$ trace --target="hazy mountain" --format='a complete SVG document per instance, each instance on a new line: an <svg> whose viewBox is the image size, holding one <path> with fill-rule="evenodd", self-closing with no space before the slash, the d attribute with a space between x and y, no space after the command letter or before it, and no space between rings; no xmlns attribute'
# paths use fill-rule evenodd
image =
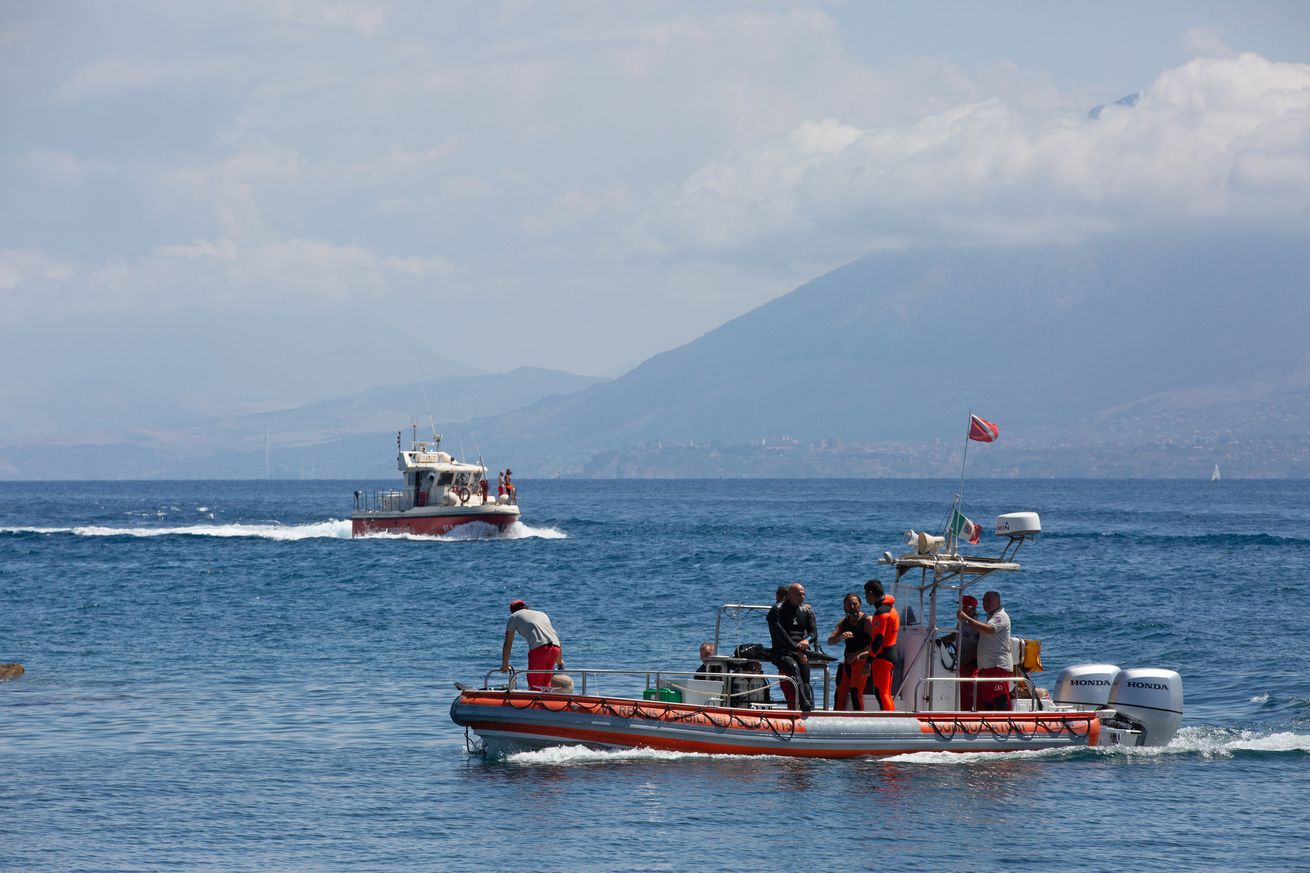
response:
<svg viewBox="0 0 1310 873"><path fill-rule="evenodd" d="M1163 240L1108 238L1073 246L922 250L874 254L831 272L609 382L535 369L379 388L284 411L213 420L197 426L137 432L127 438L80 440L82 451L15 445L0 451L0 474L12 477L235 477L263 475L263 426L271 433L274 476L391 476L395 429L426 417L423 390L449 447L465 457L483 453L491 465L511 463L523 478L545 475L643 476L954 475L970 409L1002 425L1002 441L969 458L974 475L1195 476L1221 462L1233 476L1310 476L1310 250L1302 240L1244 237Z"/></svg>
<svg viewBox="0 0 1310 873"><path fill-rule="evenodd" d="M917 443L962 435L970 408L1002 424L1007 441L1030 433L1061 441L1085 427L1110 427L1140 441L1191 425L1205 409L1224 409L1221 419L1251 417L1242 427L1264 435L1276 422L1262 424L1247 385L1259 384L1261 408L1283 407L1290 420L1305 422L1305 387L1310 384L1310 250L1299 240L1240 238L1164 241L1117 237L1073 246L883 253L871 255L819 278L679 348L653 357L623 377L568 398L546 401L481 425L490 443L549 465L552 446L575 464L580 455L653 442L718 441L728 445L791 437L804 443L834 437L847 441Z"/></svg>
<svg viewBox="0 0 1310 873"><path fill-rule="evenodd" d="M44 331L22 325L0 325L0 410L0 440L97 439L143 427L173 427L253 412L283 409L332 394L349 394L405 377L449 378L474 375L482 371L434 352L430 347L389 327L360 318L330 320L317 313L269 306L256 313L214 312L201 332L177 312L109 312L62 318L60 347L50 348ZM398 361L404 361L405 374L397 374Z"/></svg>
<svg viewBox="0 0 1310 873"><path fill-rule="evenodd" d="M113 437L13 444L0 448L0 478L261 478L265 469L265 428L269 429L269 472L277 477L311 476L325 478L391 475L394 470L395 431L403 429L408 440L410 421L418 421L420 438L431 433L428 410L447 439L446 448L472 457L479 450L478 429L467 424L471 418L493 416L551 395L570 394L602 381L598 378L539 368L520 368L506 373L474 375L384 386L276 412L250 414L179 427L144 429ZM69 445L77 445L77 453L68 452Z"/></svg>

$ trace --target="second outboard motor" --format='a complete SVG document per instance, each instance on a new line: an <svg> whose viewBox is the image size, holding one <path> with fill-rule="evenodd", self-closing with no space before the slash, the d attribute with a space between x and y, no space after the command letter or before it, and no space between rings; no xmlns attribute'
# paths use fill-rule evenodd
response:
<svg viewBox="0 0 1310 873"><path fill-rule="evenodd" d="M1183 708L1183 689L1181 676L1176 671L1154 668L1129 668L1119 672L1110 691L1108 703L1118 714L1142 732L1137 739L1137 746L1164 746L1173 738L1179 726Z"/></svg>
<svg viewBox="0 0 1310 873"><path fill-rule="evenodd" d="M1108 704L1115 678L1121 671L1117 666L1108 664L1082 664L1066 667L1060 671L1051 698L1053 703L1060 705L1072 705L1082 709L1094 709Z"/></svg>

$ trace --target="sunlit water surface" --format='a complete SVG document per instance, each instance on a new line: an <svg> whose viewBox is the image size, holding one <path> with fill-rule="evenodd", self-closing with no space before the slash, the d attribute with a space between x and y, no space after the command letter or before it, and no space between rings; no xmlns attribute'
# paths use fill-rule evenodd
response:
<svg viewBox="0 0 1310 873"><path fill-rule="evenodd" d="M985 755L928 753L848 762L547 748L490 761L467 754L463 732L447 717L455 679L477 683L498 660L508 600L519 596L552 614L571 666L694 666L697 643L711 634L718 603L767 600L778 583L802 579L825 627L837 621L840 595L881 570L874 561L908 529L937 527L956 483L925 481L767 482L522 482L524 522L504 537L349 538L352 482L0 483L0 661L22 661L27 675L0 686L0 869L33 870L829 869L904 868L1304 869L1310 856L1310 648L1303 620L1310 572L1310 483L990 481L970 483L966 513L985 523L1001 511L1038 510L1046 532L1019 554L1025 570L998 582L1019 635L1043 639L1047 686L1061 665L1091 660L1174 668L1184 676L1188 711L1178 738L1166 749ZM763 628L731 626L734 641L764 640Z"/></svg>

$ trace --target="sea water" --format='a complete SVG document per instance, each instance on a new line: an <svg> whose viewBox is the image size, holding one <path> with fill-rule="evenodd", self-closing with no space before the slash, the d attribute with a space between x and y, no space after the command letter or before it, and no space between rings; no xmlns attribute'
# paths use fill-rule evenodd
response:
<svg viewBox="0 0 1310 873"><path fill-rule="evenodd" d="M839 617L841 595L889 572L875 561L909 529L937 529L958 481L525 481L519 484L524 521L504 537L350 538L351 491L389 483L331 482L0 483L0 660L24 663L27 675L0 685L0 870L806 869L1305 869L1310 862L1309 482L969 481L964 512L986 528L998 512L1037 510L1045 532L1018 553L1024 570L995 579L1018 636L1042 639L1045 687L1061 666L1088 661L1172 668L1184 676L1187 709L1179 736L1165 749L1068 751L995 755L927 753L846 762L554 748L489 760L471 754L448 713L457 680L479 685L499 660L508 602L520 597L551 614L570 667L694 667L722 602L768 603L777 584L803 580L825 636ZM727 642L767 640L759 620L725 624ZM1001 543L987 535L979 548L994 555Z"/></svg>

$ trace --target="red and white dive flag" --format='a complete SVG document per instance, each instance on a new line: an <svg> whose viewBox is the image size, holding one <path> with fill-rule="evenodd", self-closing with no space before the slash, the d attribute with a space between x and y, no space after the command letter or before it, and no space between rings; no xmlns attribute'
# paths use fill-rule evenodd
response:
<svg viewBox="0 0 1310 873"><path fill-rule="evenodd" d="M971 421L968 439L970 440L988 443L995 441L999 435L999 427L994 423L985 420L976 415L971 414Z"/></svg>

